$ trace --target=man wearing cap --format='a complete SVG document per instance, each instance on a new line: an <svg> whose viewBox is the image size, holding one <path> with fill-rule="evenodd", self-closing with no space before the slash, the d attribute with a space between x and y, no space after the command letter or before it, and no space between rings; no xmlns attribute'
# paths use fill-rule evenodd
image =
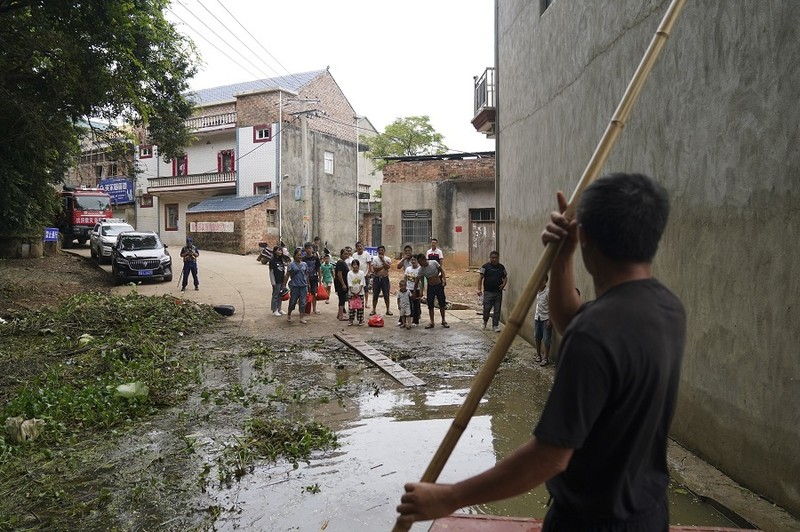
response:
<svg viewBox="0 0 800 532"><path fill-rule="evenodd" d="M183 266L181 291L185 291L188 281L189 273L191 272L193 278L195 290L199 290L199 283L197 265L197 259L199 255L199 250L193 243L193 239L189 236L186 240L186 245L181 248L180 255L184 262Z"/></svg>

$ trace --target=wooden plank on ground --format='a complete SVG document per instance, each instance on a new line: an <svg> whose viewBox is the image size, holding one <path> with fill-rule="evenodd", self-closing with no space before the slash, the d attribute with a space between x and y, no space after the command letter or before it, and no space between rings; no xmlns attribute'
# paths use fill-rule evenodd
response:
<svg viewBox="0 0 800 532"><path fill-rule="evenodd" d="M334 333L334 336L366 358L404 386L424 386L425 382L366 343L358 337L350 334L342 333Z"/></svg>

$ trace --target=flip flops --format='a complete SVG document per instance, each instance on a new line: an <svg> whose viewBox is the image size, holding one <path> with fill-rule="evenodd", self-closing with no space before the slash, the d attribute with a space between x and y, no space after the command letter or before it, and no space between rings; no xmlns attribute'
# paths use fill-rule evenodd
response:
<svg viewBox="0 0 800 532"><path fill-rule="evenodd" d="M433 324L429 324L425 326L425 329L430 329L434 328L435 325Z"/></svg>
<svg viewBox="0 0 800 532"><path fill-rule="evenodd" d="M450 328L449 324L446 322L442 322L442 327L446 328Z"/></svg>

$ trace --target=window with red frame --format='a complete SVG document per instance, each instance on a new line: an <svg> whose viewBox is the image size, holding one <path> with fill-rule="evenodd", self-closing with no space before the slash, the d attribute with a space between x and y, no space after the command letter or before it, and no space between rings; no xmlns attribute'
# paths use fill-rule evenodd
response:
<svg viewBox="0 0 800 532"><path fill-rule="evenodd" d="M272 137L271 132L271 126L267 125L257 125L253 127L253 143L262 142L267 142L271 141Z"/></svg>
<svg viewBox="0 0 800 532"><path fill-rule="evenodd" d="M151 158L153 157L153 145L140 145L139 148L139 157L140 159Z"/></svg>
<svg viewBox="0 0 800 532"><path fill-rule="evenodd" d="M234 150L223 150L218 153L218 173L228 173L235 172L235 163Z"/></svg>
<svg viewBox="0 0 800 532"><path fill-rule="evenodd" d="M152 208L154 205L154 200L152 195L147 194L143 195L139 198L139 206L142 208Z"/></svg>
<svg viewBox="0 0 800 532"><path fill-rule="evenodd" d="M173 176L183 176L188 175L188 155L184 155L173 159L172 164Z"/></svg>

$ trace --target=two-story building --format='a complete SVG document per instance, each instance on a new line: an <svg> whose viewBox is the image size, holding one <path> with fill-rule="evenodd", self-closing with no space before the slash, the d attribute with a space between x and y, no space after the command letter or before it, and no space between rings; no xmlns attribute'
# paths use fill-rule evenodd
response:
<svg viewBox="0 0 800 532"><path fill-rule="evenodd" d="M368 119L359 117L327 69L200 90L190 95L196 104L196 113L189 121L196 138L181 157L166 162L159 156L158 147L142 140L135 150L136 167L137 229L158 231L167 244L180 245L189 235L204 249L245 253L257 249L259 241L275 244L281 236L288 246L299 245L318 236L332 248L351 244L356 240L363 225L361 203L380 185L381 173L373 174L373 163L365 157L357 136L377 134Z"/></svg>

